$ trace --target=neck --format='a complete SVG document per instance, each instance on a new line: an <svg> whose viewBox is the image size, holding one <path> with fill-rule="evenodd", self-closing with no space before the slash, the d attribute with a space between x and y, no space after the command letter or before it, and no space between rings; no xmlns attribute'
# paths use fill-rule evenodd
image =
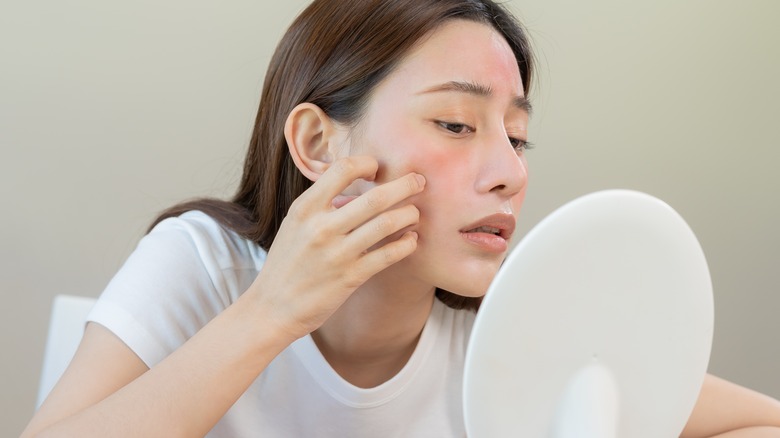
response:
<svg viewBox="0 0 780 438"><path fill-rule="evenodd" d="M414 351L433 304L435 288L405 281L389 272L383 272L362 285L319 329L312 333L312 338L333 369L343 378L355 386L369 388L377 386L395 376L406 364Z"/></svg>

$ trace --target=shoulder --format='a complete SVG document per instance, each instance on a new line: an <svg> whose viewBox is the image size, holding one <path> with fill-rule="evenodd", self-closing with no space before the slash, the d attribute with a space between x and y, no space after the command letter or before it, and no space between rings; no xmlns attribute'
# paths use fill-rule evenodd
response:
<svg viewBox="0 0 780 438"><path fill-rule="evenodd" d="M144 237L139 245L152 245L172 249L176 248L193 252L206 266L222 271L228 269L250 269L259 270L265 260L266 252L254 242L240 236L222 225L213 218L200 211L189 211L179 216L166 219L158 224Z"/></svg>
<svg viewBox="0 0 780 438"><path fill-rule="evenodd" d="M140 240L136 248L107 285L88 319L99 323L115 334L149 366L157 363L180 346L213 318L238 299L254 280L265 259L265 252L256 244L221 226L217 221L200 211L193 211L162 221Z"/></svg>

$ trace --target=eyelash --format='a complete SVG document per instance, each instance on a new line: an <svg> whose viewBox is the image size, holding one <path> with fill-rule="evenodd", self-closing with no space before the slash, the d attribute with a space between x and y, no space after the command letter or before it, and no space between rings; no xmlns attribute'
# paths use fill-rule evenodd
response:
<svg viewBox="0 0 780 438"><path fill-rule="evenodd" d="M463 128L467 129L469 134L475 132L475 129L463 123L456 123L441 121L436 121L437 124L444 129L455 134L463 134ZM534 144L518 138L509 137L510 143L515 150L519 152L533 149Z"/></svg>
<svg viewBox="0 0 780 438"><path fill-rule="evenodd" d="M513 147L516 151L526 151L534 148L534 144L530 142L521 139L513 138L510 137L509 140Z"/></svg>

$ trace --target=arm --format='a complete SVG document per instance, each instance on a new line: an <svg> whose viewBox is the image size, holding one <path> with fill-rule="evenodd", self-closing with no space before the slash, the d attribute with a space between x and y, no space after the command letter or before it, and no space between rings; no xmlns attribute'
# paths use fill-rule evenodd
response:
<svg viewBox="0 0 780 438"><path fill-rule="evenodd" d="M711 438L776 438L780 437L780 428L776 427L767 426L765 427L750 427L736 430L717 435Z"/></svg>
<svg viewBox="0 0 780 438"><path fill-rule="evenodd" d="M680 438L693 438L716 437L721 438L780 437L780 402L767 396L719 378L708 374L705 378L699 398Z"/></svg>
<svg viewBox="0 0 780 438"><path fill-rule="evenodd" d="M420 212L412 205L394 206L423 190L424 180L420 175L410 174L372 189L347 204L334 205L333 200L357 178L374 178L378 167L376 160L368 157L349 157L335 162L314 185L294 202L255 281L239 299L207 324L172 354L150 369L121 341L102 326L90 323L73 361L49 397L28 426L22 437L43 436L113 436L204 436L218 421L273 359L292 342L316 329L363 283L376 273L406 257L416 249L416 234L410 231L374 249L377 243L395 233L418 222Z"/></svg>
<svg viewBox="0 0 780 438"><path fill-rule="evenodd" d="M206 434L272 359L291 341L280 334L280 330L262 322L263 309L253 309L250 302L230 307L205 327L194 337L157 366L149 370L134 353L109 331L98 324L90 323L73 361L22 436L118 436L121 432L131 436L202 436ZM248 291L245 302L253 299Z"/></svg>

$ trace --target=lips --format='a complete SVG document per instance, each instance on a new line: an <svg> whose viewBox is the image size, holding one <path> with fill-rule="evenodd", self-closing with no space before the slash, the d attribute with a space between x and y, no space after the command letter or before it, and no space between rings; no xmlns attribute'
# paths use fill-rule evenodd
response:
<svg viewBox="0 0 780 438"><path fill-rule="evenodd" d="M513 215L509 214L496 214L482 218L460 230L463 233L477 233L488 234L500 237L505 240L510 240L516 225L516 221Z"/></svg>
<svg viewBox="0 0 780 438"><path fill-rule="evenodd" d="M485 226L481 226L481 227L472 230L466 231L468 232L487 233L501 236L500 235L501 230L498 228L489 227Z"/></svg>

